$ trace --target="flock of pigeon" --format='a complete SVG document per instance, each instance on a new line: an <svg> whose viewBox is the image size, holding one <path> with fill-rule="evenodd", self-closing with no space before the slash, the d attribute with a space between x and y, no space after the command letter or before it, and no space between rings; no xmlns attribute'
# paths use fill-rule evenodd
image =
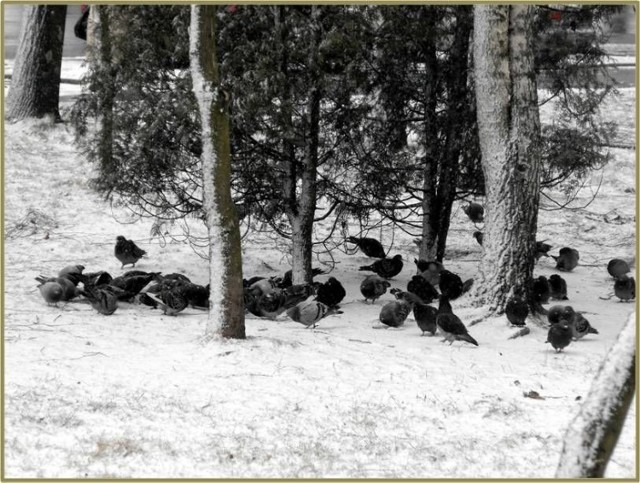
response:
<svg viewBox="0 0 640 483"><path fill-rule="evenodd" d="M388 291L396 298L381 307L379 318L382 326L401 327L411 312L422 334L440 332L444 337L443 341L463 341L477 346L478 342L471 336L463 322L453 312L450 301L455 300L471 288L473 280L464 281L456 274L444 268L442 262L413 259L418 272L410 278L405 291L391 286L390 280L402 271L404 263L401 255L387 256L381 243L373 238L351 236L345 241L355 244L365 256L379 259L369 265L361 266L358 270L373 272L361 281L360 290L365 303L373 303ZM162 309L164 314L174 316L188 307L208 309L210 288L193 283L185 275L176 273L164 275L159 272L129 271L115 278L105 271L85 273L83 265L71 265L62 269L56 277L37 277L40 292L47 303L53 305L82 296L101 314L110 315L116 311L119 301L136 302ZM282 277L258 277L243 280L245 310L258 317L273 319L284 313L291 319L308 327L313 327L326 316L342 313L339 305L347 294L343 286L334 276L323 283L292 284L292 272L288 271ZM559 274L548 277L540 276L533 281L533 302L539 313L546 314L550 325L547 341L557 351L561 351L572 341L598 332L582 314L565 305L552 306L548 311L541 307L551 299L568 300L567 283ZM607 266L608 273L615 279L614 293L622 302L635 299L635 279L628 275L631 267L622 259L612 259ZM536 242L536 259L545 256L554 257L558 271L571 271L578 265L579 251L569 247L561 248L558 256L548 255L552 246L543 242ZM130 240L118 235L113 253L123 266L137 263L147 253ZM513 295L504 309L508 320L513 326L524 326L529 312L529 304L520 295ZM483 207L476 203L471 203L463 209L473 223L483 222ZM477 231L472 235L482 245L482 232ZM313 268L313 276L325 273L321 269ZM437 300L438 308L429 304Z"/></svg>

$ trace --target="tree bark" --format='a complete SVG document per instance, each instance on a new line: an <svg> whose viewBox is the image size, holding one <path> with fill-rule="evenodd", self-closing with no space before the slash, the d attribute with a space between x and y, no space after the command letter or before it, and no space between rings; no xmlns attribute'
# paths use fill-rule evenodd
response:
<svg viewBox="0 0 640 483"><path fill-rule="evenodd" d="M474 5L474 56L477 114L483 170L486 189L484 248L479 271L479 280L474 284L476 301L481 305L488 305L490 313L502 313L507 300L514 293L525 296L530 301L539 200L540 156L539 150L540 128L532 47L532 6L523 4L510 6Z"/></svg>
<svg viewBox="0 0 640 483"><path fill-rule="evenodd" d="M61 121L59 110L60 75L67 6L63 5L25 5L21 30L11 84L7 95L6 118L13 121L31 117L40 118L50 114L57 122Z"/></svg>
<svg viewBox="0 0 640 483"><path fill-rule="evenodd" d="M201 120L203 152L201 157L204 191L204 206L209 236L210 278L210 306L205 337L245 338L244 303L242 280L242 265L239 223L231 195L230 128L229 120L230 92L221 87L216 52L216 5L191 5L190 43L190 59L194 93L198 103Z"/></svg>
<svg viewBox="0 0 640 483"><path fill-rule="evenodd" d="M605 358L592 384L591 389L579 412L567 429L556 475L557 478L604 478L606 467L614 450L635 393L635 382L636 378L635 365L636 339L635 312L630 318Z"/></svg>

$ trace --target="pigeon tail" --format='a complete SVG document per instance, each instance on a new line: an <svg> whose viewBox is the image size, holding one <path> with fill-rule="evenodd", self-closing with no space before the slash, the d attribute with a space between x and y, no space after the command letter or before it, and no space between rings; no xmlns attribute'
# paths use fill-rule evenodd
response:
<svg viewBox="0 0 640 483"><path fill-rule="evenodd" d="M467 342L473 344L473 345L478 346L478 344L477 342L471 335L467 334L457 335L458 340L466 341Z"/></svg>

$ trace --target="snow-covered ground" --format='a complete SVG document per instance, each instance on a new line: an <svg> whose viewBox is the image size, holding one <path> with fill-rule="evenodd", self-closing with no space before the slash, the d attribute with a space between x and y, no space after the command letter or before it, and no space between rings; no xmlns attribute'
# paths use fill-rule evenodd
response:
<svg viewBox="0 0 640 483"><path fill-rule="evenodd" d="M342 314L325 318L314 331L282 317L275 321L247 317L247 340L202 342L207 314L189 308L174 318L142 305L122 304L112 316L101 316L80 299L57 307L47 307L35 286L37 274L55 275L65 265L82 263L88 272L103 269L115 275L123 273L112 252L117 234L133 239L150 254L135 266L141 270L184 273L197 283L207 283L207 265L184 243L167 243L150 237L151 220L133 220L124 209L107 204L87 187L94 170L74 147L71 127L39 121L4 124L4 206L5 478L230 477L553 478L565 430L586 397L595 372L635 306L611 298L613 282L604 268L612 257L635 262L635 150L613 149L613 161L594 176L573 210L541 211L538 237L554 245L553 254L566 245L580 250L580 266L564 276L569 286L569 304L583 313L599 332L569 345L563 353L555 353L546 342L546 322L529 319L530 334L513 340L505 316L490 319L468 328L480 347L462 343L442 344L440 335L422 337L412 317L400 329L380 329L377 320L381 306L393 298L388 293L374 304L364 304L358 286L364 275L356 268L371 261L361 254L339 254L333 275L347 287ZM445 266L466 279L475 275L482 249L471 236L475 228L456 204ZM289 268L286 257L266 239L251 236L243 241L244 276L280 274ZM636 474L636 409L633 405L606 476L632 479ZM635 146L635 89L625 89L603 111L621 125L620 140ZM404 288L415 271L416 246L400 232L378 231L372 234L408 261L391 286ZM467 323L479 314L465 296L453 302L454 311ZM541 259L535 273L547 276L556 272L551 259ZM588 199L603 176L598 198L584 209L578 206ZM80 86L67 86L71 96ZM540 398L524 397L533 390Z"/></svg>

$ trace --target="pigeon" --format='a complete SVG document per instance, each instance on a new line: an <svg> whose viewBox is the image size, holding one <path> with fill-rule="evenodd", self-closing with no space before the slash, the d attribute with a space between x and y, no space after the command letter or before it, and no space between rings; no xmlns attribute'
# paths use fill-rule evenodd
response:
<svg viewBox="0 0 640 483"><path fill-rule="evenodd" d="M63 299L63 288L58 282L52 281L45 281L38 286L40 292L42 296L48 305L53 305L57 307L57 303Z"/></svg>
<svg viewBox="0 0 640 483"><path fill-rule="evenodd" d="M443 263L436 261L432 261L418 260L414 259L419 274L432 285L435 286L439 285L440 281L440 273L444 268Z"/></svg>
<svg viewBox="0 0 640 483"><path fill-rule="evenodd" d="M97 271L99 272L83 273L80 280L83 284L85 288L92 287L109 284L114 278L107 272L103 271Z"/></svg>
<svg viewBox="0 0 640 483"><path fill-rule="evenodd" d="M463 282L462 292L463 294L468 292L472 287L475 279L471 278Z"/></svg>
<svg viewBox="0 0 640 483"><path fill-rule="evenodd" d="M568 300L567 293L567 283L560 275L554 274L549 277L548 282L550 290L550 298L557 300Z"/></svg>
<svg viewBox="0 0 640 483"><path fill-rule="evenodd" d="M511 296L507 302L505 308L505 313L509 322L515 326L524 326L526 317L528 316L529 310L528 303L518 296Z"/></svg>
<svg viewBox="0 0 640 483"><path fill-rule="evenodd" d="M76 287L82 280L82 273L85 267L82 265L69 265L60 270L58 274L58 277L66 278L72 282Z"/></svg>
<svg viewBox="0 0 640 483"><path fill-rule="evenodd" d="M365 238L367 237L359 238L351 236L346 240L357 245L359 248L366 256L374 258L385 258L386 256L385 252L381 244L378 240L371 238Z"/></svg>
<svg viewBox="0 0 640 483"><path fill-rule="evenodd" d="M478 346L477 342L473 337L469 335L465 326L461 320L452 312L452 308L446 295L440 295L439 304L436 322L438 327L445 336L443 341L449 341L450 345L457 340L464 341L472 344Z"/></svg>
<svg viewBox="0 0 640 483"><path fill-rule="evenodd" d="M336 306L344 299L346 292L341 283L334 277L330 277L324 284L317 284L316 291L316 296L315 300L330 307Z"/></svg>
<svg viewBox="0 0 640 483"><path fill-rule="evenodd" d="M329 315L342 313L336 306L330 307L323 303L316 300L310 301L303 301L286 310L287 315L294 321L302 324L309 328L309 327L314 328L321 319Z"/></svg>
<svg viewBox="0 0 640 483"><path fill-rule="evenodd" d="M555 305L548 310L547 317L550 324L556 324L562 322L570 324L574 318L576 314L574 310L571 306Z"/></svg>
<svg viewBox="0 0 640 483"><path fill-rule="evenodd" d="M116 295L104 288L98 287L93 288L86 288L81 292L90 302L93 308L103 315L110 315L114 313L118 306Z"/></svg>
<svg viewBox="0 0 640 483"><path fill-rule="evenodd" d="M462 295L464 287L464 284L459 276L447 270L443 269L440 273L440 280L439 285L440 291L448 300L452 300L456 299Z"/></svg>
<svg viewBox="0 0 640 483"><path fill-rule="evenodd" d="M392 258L384 258L379 260L368 266L363 266L358 269L361 271L372 271L382 277L388 279L392 278L400 273L403 267L403 262L402 257L399 253Z"/></svg>
<svg viewBox="0 0 640 483"><path fill-rule="evenodd" d="M276 280L272 278L270 279L265 279L263 278L258 280L249 286L248 289L253 295L257 297L261 295L265 295L271 293L278 289Z"/></svg>
<svg viewBox="0 0 640 483"><path fill-rule="evenodd" d="M556 262L556 269L563 271L571 271L578 265L579 257L579 252L575 249L567 247L563 247L559 252L559 256L552 256Z"/></svg>
<svg viewBox="0 0 640 483"><path fill-rule="evenodd" d="M540 304L547 304L549 300L550 296L550 287L547 278L543 276L539 276L538 278L534 279L532 288L534 301Z"/></svg>
<svg viewBox="0 0 640 483"><path fill-rule="evenodd" d="M360 286L360 290L362 294L365 298L365 303L371 298L372 303L387 291L387 288L390 287L390 283L388 281L377 275L369 275L362 281Z"/></svg>
<svg viewBox="0 0 640 483"><path fill-rule="evenodd" d="M430 303L440 295L435 288L425 278L420 275L414 275L408 283L407 287L407 291L414 294L418 296L421 301L426 304Z"/></svg>
<svg viewBox="0 0 640 483"><path fill-rule="evenodd" d="M160 280L160 271L155 273L151 273L140 275L126 275L117 277L112 280L109 285L115 286L133 294L134 295L138 294L141 290L151 282Z"/></svg>
<svg viewBox="0 0 640 483"><path fill-rule="evenodd" d="M475 202L471 202L462 209L465 213L473 223L479 223L484 221L484 210L483 206Z"/></svg>
<svg viewBox="0 0 640 483"><path fill-rule="evenodd" d="M626 275L623 275L617 279L614 284L614 292L617 297L622 301L626 302L635 299L635 281L634 277L630 277Z"/></svg>
<svg viewBox="0 0 640 483"><path fill-rule="evenodd" d="M379 315L379 319L381 323L390 327L399 327L403 325L412 309L411 304L403 300L390 301L382 307Z"/></svg>
<svg viewBox="0 0 640 483"><path fill-rule="evenodd" d="M596 329L592 327L587 319L582 316L582 314L576 313L569 324L572 332L572 336L574 340L578 340L582 338L588 334L597 334L599 333Z"/></svg>
<svg viewBox="0 0 640 483"><path fill-rule="evenodd" d="M536 241L535 253L535 257L537 261L538 260L543 256L549 257L548 252L552 247L552 245L548 244L543 241Z"/></svg>
<svg viewBox="0 0 640 483"><path fill-rule="evenodd" d="M416 295L410 292L404 292L398 289L392 289L391 291L397 299L403 300L410 303L413 307L413 312L414 318L423 335L428 332L434 335L437 330L436 317L437 319L437 310L433 307L425 303Z"/></svg>
<svg viewBox="0 0 640 483"><path fill-rule="evenodd" d="M561 323L552 324L548 331L548 335L546 343L550 343L557 353L559 352L569 345L572 339L572 331L570 326L565 322L559 322Z"/></svg>
<svg viewBox="0 0 640 483"><path fill-rule="evenodd" d="M479 245L483 246L483 233L480 231L476 231L473 233L473 237L475 238Z"/></svg>
<svg viewBox="0 0 640 483"><path fill-rule="evenodd" d="M254 284L254 283L259 281L265 279L265 277L259 276L255 276L247 280L243 278L243 287L246 288L247 288Z"/></svg>
<svg viewBox="0 0 640 483"><path fill-rule="evenodd" d="M615 279L617 279L629 272L630 272L630 268L628 264L624 260L618 259L612 259L607 266L607 270L610 275Z"/></svg>
<svg viewBox="0 0 640 483"><path fill-rule="evenodd" d="M66 301L70 300L77 295L77 291L76 287L72 281L65 277L45 277L41 275L35 278L40 284L44 284L48 282L56 282L61 286L62 290L61 300Z"/></svg>
<svg viewBox="0 0 640 483"><path fill-rule="evenodd" d="M116 243L114 251L115 256L122 264L122 269L125 265L132 264L135 268L135 265L142 257L146 255L146 251L139 248L132 240L128 240L122 236L118 236L116 239Z"/></svg>

